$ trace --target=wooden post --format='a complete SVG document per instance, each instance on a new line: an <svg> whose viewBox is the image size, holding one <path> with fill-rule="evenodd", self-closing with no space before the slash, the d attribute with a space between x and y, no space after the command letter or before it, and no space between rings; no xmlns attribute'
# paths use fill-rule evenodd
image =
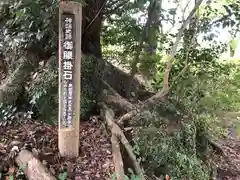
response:
<svg viewBox="0 0 240 180"><path fill-rule="evenodd" d="M80 3L68 1L63 1L60 3L59 14L59 117L58 121L59 126L58 141L59 151L61 156L68 157L77 157L79 154L79 136L80 114L80 88L81 66L81 35L82 13L82 7Z"/></svg>

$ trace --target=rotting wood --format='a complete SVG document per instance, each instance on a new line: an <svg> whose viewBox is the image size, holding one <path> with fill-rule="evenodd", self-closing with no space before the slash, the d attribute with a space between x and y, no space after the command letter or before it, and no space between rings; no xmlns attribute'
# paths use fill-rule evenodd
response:
<svg viewBox="0 0 240 180"><path fill-rule="evenodd" d="M47 169L38 159L34 157L34 155L30 152L26 150L22 150L18 155L15 160L18 165L24 172L28 178L30 180L57 180Z"/></svg>

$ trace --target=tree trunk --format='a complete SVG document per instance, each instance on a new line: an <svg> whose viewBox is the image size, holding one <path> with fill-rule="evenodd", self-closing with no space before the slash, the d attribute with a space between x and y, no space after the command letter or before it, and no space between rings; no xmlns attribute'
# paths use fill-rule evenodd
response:
<svg viewBox="0 0 240 180"><path fill-rule="evenodd" d="M89 54L87 53L94 54L96 58L101 58L102 56L100 40L101 29L102 27L103 15L102 10L103 10L106 4L106 0L100 0L96 1L92 0L86 0L87 6L83 8L83 12L82 31L82 50L84 54Z"/></svg>
<svg viewBox="0 0 240 180"><path fill-rule="evenodd" d="M88 116L96 106L102 94L102 80L106 81L111 86L123 97L129 80L129 75L106 61L102 59L101 47L100 42L100 38L103 16L102 11L105 5L106 1L102 0L97 1L87 0L88 5L83 7L82 36L82 52L86 55L83 55L81 69L82 67L81 90L81 116ZM49 73L53 72L57 74L57 67L58 61L54 54L57 54L57 49L45 52L38 53L38 51L43 48L32 47L28 47L27 51L29 53L22 56L21 62L16 70L11 75L7 77L6 82L0 86L0 103L15 104L20 97L22 97L24 90L23 88L24 84L28 79L32 72L36 72L40 61L43 57L46 58L50 56L53 57L54 65L51 67L44 67ZM140 97L146 98L150 96L150 95L139 82L135 79L133 83L134 90ZM46 96L52 95L57 97L57 83L48 82L52 85L48 87ZM57 110L57 100L52 104L40 102L37 108L38 110L44 107L48 113L50 110L45 108L51 106L53 109ZM38 73L40 81L36 82L32 82L32 87L42 83L44 87L49 80L44 77L44 73ZM25 102L18 102L18 106L27 103ZM43 96L42 101L48 101L48 99ZM53 42L57 43L57 39ZM39 44L47 44L42 42ZM29 99L32 98L30 94ZM58 82L56 77L55 81Z"/></svg>

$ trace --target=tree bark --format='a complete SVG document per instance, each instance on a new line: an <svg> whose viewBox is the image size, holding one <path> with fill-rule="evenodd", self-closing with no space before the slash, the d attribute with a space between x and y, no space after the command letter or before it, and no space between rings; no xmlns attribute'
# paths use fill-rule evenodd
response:
<svg viewBox="0 0 240 180"><path fill-rule="evenodd" d="M107 1L105 0L100 0L96 1L90 0L86 0L87 6L83 8L83 12L82 31L82 49L83 53L87 54L89 53L94 54L97 58L101 58L102 56L100 40L100 36L101 32L103 17L103 11Z"/></svg>
<svg viewBox="0 0 240 180"><path fill-rule="evenodd" d="M156 12L156 7L157 5L155 1L151 1L149 6L148 9L148 15L146 23L142 31L142 34L139 40L139 43L136 50L136 54L134 59L132 63L131 64L131 69L130 76L126 92L126 97L130 97L130 96L132 89L134 77L138 70L137 64L140 62L140 55L144 45L144 41L146 41L148 37L147 31L149 31L152 23L152 21Z"/></svg>
<svg viewBox="0 0 240 180"><path fill-rule="evenodd" d="M120 96L125 97L125 90L128 84L130 76L116 67L101 58L102 56L100 42L100 36L103 17L102 11L105 6L106 0L101 0L96 2L91 0L87 0L87 6L83 6L82 45L82 51L84 54L82 60L82 70L81 89L82 93L81 102L81 111L85 114L89 114L82 111L84 108L91 112L91 109L96 107L97 103L101 98L97 95L102 95L103 84L102 83L102 79L108 83ZM9 76L5 82L0 85L0 103L15 104L19 96L22 96L23 86L30 74L37 69L40 59L44 58L55 57L55 61L56 67L58 61L54 54L56 55L57 49L51 49L46 52L38 51L43 48L38 48L36 42L34 47L28 47L24 50L29 54L24 54L16 70ZM144 86L135 79L133 81L133 90L137 95L140 100L145 100L153 94L147 91ZM131 110L131 103L126 102L121 105L127 110ZM107 96L108 102L117 102L115 97ZM48 71L57 71L57 69L44 69ZM44 44L47 46L46 42L40 42L39 44ZM55 16L52 21L56 21ZM51 107L56 107L57 101L55 105ZM47 58L45 61L49 61Z"/></svg>

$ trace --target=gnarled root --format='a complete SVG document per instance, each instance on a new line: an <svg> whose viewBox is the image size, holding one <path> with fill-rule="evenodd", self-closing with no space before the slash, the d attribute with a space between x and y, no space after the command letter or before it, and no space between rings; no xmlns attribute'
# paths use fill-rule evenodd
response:
<svg viewBox="0 0 240 180"><path fill-rule="evenodd" d="M113 111L109 108L108 108L106 104L102 103L103 104L100 104L102 108L101 116L106 120L108 127L111 131L112 135L114 136L113 138L117 137L117 138L121 143L126 150L127 153L132 162L133 166L137 176L139 176L141 180L145 180L144 174L138 162L136 157L133 152L133 149L130 144L126 137L120 128L114 121L114 115ZM121 160L119 156L118 155L118 159L120 159L120 163L119 162L115 162L116 159L114 157L115 169L119 171L120 171L121 174L124 170L123 171L123 166L120 165L121 162L122 164L122 157ZM122 167L121 169L118 167ZM116 157L116 155L113 156ZM120 173L119 172L115 172L118 173ZM119 150L118 153L120 150L119 148ZM113 151L114 153L114 150Z"/></svg>

